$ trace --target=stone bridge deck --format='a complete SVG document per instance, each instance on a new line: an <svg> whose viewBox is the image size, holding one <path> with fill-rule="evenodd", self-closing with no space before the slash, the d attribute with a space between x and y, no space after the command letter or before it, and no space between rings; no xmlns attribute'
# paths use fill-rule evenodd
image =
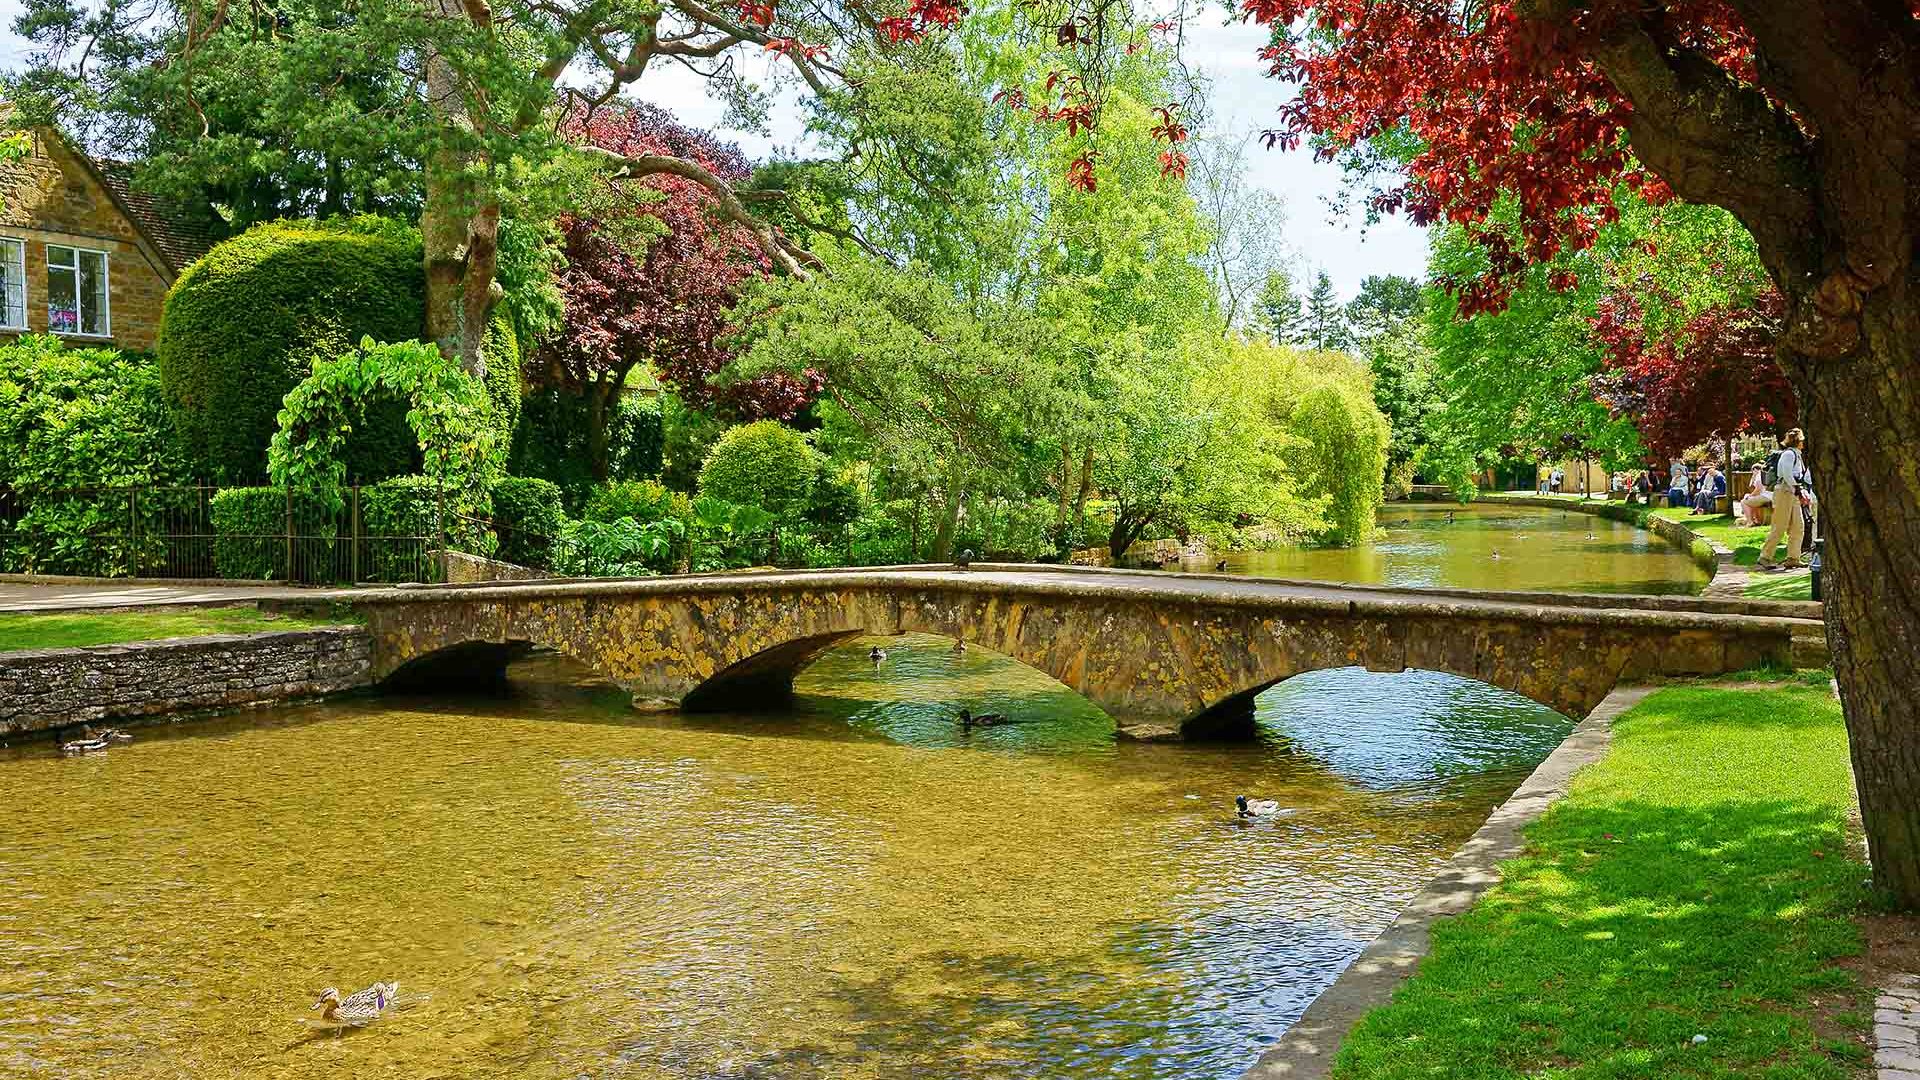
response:
<svg viewBox="0 0 1920 1080"><path fill-rule="evenodd" d="M821 651L850 637L918 632L952 637L1011 657L1054 677L1108 711L1126 733L1142 737L1226 733L1249 723L1256 693L1295 674L1330 667L1439 670L1501 686L1577 719L1621 681L1656 675L1707 675L1794 661L1796 651L1825 647L1818 605L1706 599L1412 589L1091 568L977 564L972 569L932 566L398 588L342 595L364 615L375 639L375 676L403 680L496 676L517 650L542 645L572 655L630 690L637 705L691 710L758 709L784 705L796 674Z"/></svg>

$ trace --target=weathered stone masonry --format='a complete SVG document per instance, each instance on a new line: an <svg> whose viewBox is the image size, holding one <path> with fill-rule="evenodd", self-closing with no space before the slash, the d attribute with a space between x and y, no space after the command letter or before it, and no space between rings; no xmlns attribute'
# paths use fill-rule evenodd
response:
<svg viewBox="0 0 1920 1080"><path fill-rule="evenodd" d="M225 709L321 696L364 687L371 682L372 646L370 637L357 626L259 634L210 636L154 642L0 653L0 738L46 731L84 722L142 717L167 713Z"/></svg>

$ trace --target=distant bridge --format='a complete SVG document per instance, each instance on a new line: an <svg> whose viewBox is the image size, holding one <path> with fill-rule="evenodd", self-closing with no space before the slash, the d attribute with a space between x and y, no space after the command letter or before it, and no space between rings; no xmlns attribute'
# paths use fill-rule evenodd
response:
<svg viewBox="0 0 1920 1080"><path fill-rule="evenodd" d="M935 566L397 588L347 594L374 636L377 678L422 681L496 676L528 646L546 646L575 658L632 692L636 706L706 711L776 708L791 699L794 676L822 651L855 636L929 632L1004 654L1065 684L1111 714L1125 734L1146 738L1229 734L1250 727L1254 696L1276 683L1306 671L1354 665L1388 673L1414 668L1448 672L1504 688L1578 719L1619 683L1656 675L1712 675L1818 655L1826 648L1818 605L1679 598L1408 589L1094 568L977 564L971 569Z"/></svg>

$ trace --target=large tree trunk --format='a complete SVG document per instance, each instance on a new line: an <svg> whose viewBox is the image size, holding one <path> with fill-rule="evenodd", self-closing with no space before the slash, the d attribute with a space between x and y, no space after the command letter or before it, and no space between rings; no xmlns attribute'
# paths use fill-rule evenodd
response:
<svg viewBox="0 0 1920 1080"><path fill-rule="evenodd" d="M1803 404L1824 537L1823 574L1827 633L1847 723L1851 755L1875 882L1907 908L1920 907L1920 560L1920 370L1915 363L1919 319L1911 304L1896 313L1869 311L1862 349L1840 361L1791 356L1787 362Z"/></svg>
<svg viewBox="0 0 1920 1080"><path fill-rule="evenodd" d="M468 373L480 379L485 377L484 339L488 315L501 290L495 278L500 205L483 182L475 179L479 157L456 146L475 128L457 74L437 51L427 56L425 86L428 103L440 118L445 142L427 153L424 172L424 201L421 218L426 282L425 335L450 359L457 358ZM448 20L490 20L490 10L483 5L470 11L458 0L434 0L435 17Z"/></svg>

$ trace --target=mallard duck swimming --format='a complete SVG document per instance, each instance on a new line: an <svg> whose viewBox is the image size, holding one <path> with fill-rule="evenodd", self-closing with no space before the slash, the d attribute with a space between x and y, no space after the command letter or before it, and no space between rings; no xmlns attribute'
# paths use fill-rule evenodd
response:
<svg viewBox="0 0 1920 1080"><path fill-rule="evenodd" d="M68 756L75 756L103 752L108 749L109 741L105 736L100 737L85 738L68 742L61 745L59 749L61 754Z"/></svg>
<svg viewBox="0 0 1920 1080"><path fill-rule="evenodd" d="M870 661L877 665L884 661L887 655L886 651L882 647L875 646L870 649L868 656Z"/></svg>
<svg viewBox="0 0 1920 1080"><path fill-rule="evenodd" d="M1245 795L1235 796L1237 816L1241 818L1254 818L1277 817L1283 815L1283 809L1276 800L1264 799L1248 799Z"/></svg>
<svg viewBox="0 0 1920 1080"><path fill-rule="evenodd" d="M1497 549L1493 549L1490 554L1490 559L1497 560L1501 557L1499 552Z"/></svg>
<svg viewBox="0 0 1920 1080"><path fill-rule="evenodd" d="M1227 560L1223 558L1216 562L1214 568L1215 572L1224 572L1227 568Z"/></svg>
<svg viewBox="0 0 1920 1080"><path fill-rule="evenodd" d="M1016 722L1004 714L991 713L973 714L967 709L963 708L959 711L958 720L964 730L974 727L987 727L1008 725Z"/></svg>
<svg viewBox="0 0 1920 1080"><path fill-rule="evenodd" d="M377 1018L393 1003L398 991L398 982L376 982L376 983L343 999L336 988L328 987L321 992L311 1009L322 1010L322 1020L356 1026L361 1026Z"/></svg>
<svg viewBox="0 0 1920 1080"><path fill-rule="evenodd" d="M960 656L965 654L966 648L966 643L962 640L956 639L953 644L951 651L954 656Z"/></svg>

